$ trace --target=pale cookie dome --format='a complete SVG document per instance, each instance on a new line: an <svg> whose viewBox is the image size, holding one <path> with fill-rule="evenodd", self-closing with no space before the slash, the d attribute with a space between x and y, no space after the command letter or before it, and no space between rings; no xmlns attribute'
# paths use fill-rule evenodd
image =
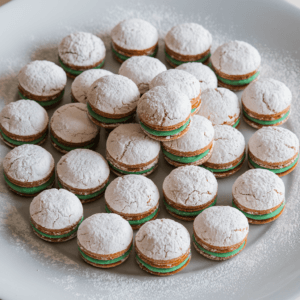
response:
<svg viewBox="0 0 300 300"><path fill-rule="evenodd" d="M22 68L19 73L18 76L19 83L23 89L34 95L39 96L52 96L57 94L62 91L65 87L67 81L67 77L65 71L54 63L49 61L42 60L37 60L32 62L31 62Z"/></svg>
<svg viewBox="0 0 300 300"><path fill-rule="evenodd" d="M121 66L119 70L119 74L127 77L133 81L138 87L141 94L146 93L149 89L149 85L152 79L159 74L167 70L166 66L159 60L155 58L147 56L133 56L125 61Z"/></svg>
<svg viewBox="0 0 300 300"><path fill-rule="evenodd" d="M232 188L232 193L234 198L236 202L246 208L253 210L266 210L271 209L281 204L285 199L285 186L283 180L278 176L272 172L268 170L260 169L251 169L246 172L237 178Z"/></svg>
<svg viewBox="0 0 300 300"><path fill-rule="evenodd" d="M74 225L80 221L83 215L83 207L80 201L77 196L70 192L64 189L49 189L42 192L33 199L30 205L30 215L34 222L43 227L47 229L51 229L55 230L60 229L64 229Z"/></svg>
<svg viewBox="0 0 300 300"><path fill-rule="evenodd" d="M127 249L131 243L133 238L133 231L128 221L127 221L120 216L116 214L110 213L98 213L89 217L83 221L79 227L77 234L78 242L87 250L95 254L105 255L114 254Z"/></svg>
<svg viewBox="0 0 300 300"><path fill-rule="evenodd" d="M170 260L178 258L183 255L189 250L190 246L190 237L189 233L185 227L179 223L174 221L170 219L157 219L146 223L142 226L138 232L135 237L135 244L138 250L145 256L150 259L159 260Z"/></svg>
<svg viewBox="0 0 300 300"><path fill-rule="evenodd" d="M249 231L249 226L248 221L244 214L238 210L232 207L228 206L214 206L206 209L200 214L196 218L193 225L196 236L206 243L212 246L221 247L227 247L232 246L239 243L245 239Z"/></svg>
<svg viewBox="0 0 300 300"><path fill-rule="evenodd" d="M58 47L58 51L60 59L66 64L71 66L82 67L86 67L91 66L103 60L105 56L106 52L105 46L102 40L98 37L90 33L82 32L77 32L69 35L64 38L61 42Z"/></svg>
<svg viewBox="0 0 300 300"><path fill-rule="evenodd" d="M241 41L231 41L218 47L211 57L211 61L213 66L216 70L229 75L245 75L253 72L257 70L261 63L261 57L259 53L256 48L245 42Z"/></svg>
<svg viewBox="0 0 300 300"><path fill-rule="evenodd" d="M195 23L182 23L184 24L179 24L173 27L167 34L165 38L165 42L168 48L177 53L184 55L195 55L203 53L207 51L210 47L212 43L212 37L209 31L200 25Z"/></svg>
<svg viewBox="0 0 300 300"><path fill-rule="evenodd" d="M44 108L40 105L34 101L30 100L18 100L18 101L7 104L3 109L0 114L0 123L3 128L10 133L20 136L29 136L38 134L45 130L48 124L49 120L48 114Z"/></svg>

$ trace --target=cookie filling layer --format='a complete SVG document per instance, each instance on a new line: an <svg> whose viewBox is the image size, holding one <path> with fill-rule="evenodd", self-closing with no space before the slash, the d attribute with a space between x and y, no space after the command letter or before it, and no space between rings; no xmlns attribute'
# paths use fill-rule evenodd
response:
<svg viewBox="0 0 300 300"><path fill-rule="evenodd" d="M169 61L173 64L177 65L178 66L185 63L194 62L199 62L201 63L206 61L211 55L211 53L209 53L205 56L202 58L198 60L190 61L180 61L175 59L169 55L166 51L167 50L164 50L165 54L166 57L168 61Z"/></svg>
<svg viewBox="0 0 300 300"><path fill-rule="evenodd" d="M123 61L124 61L132 57L133 56L126 56L122 54L121 54L115 50L113 46L111 46L112 51L114 55L115 55ZM154 51L153 53L147 55L147 56L154 57L155 57L158 51L158 46L157 46Z"/></svg>
<svg viewBox="0 0 300 300"><path fill-rule="evenodd" d="M269 121L261 120L254 118L248 115L244 109L243 112L243 113L245 117L255 123L263 125L274 125L283 121L289 116L290 112L290 110L280 118L278 119Z"/></svg>
<svg viewBox="0 0 300 300"><path fill-rule="evenodd" d="M20 141L12 139L3 133L3 132L0 128L0 132L4 140L5 140L11 144L12 144L17 146L25 144L37 144L41 142L46 137L47 133L47 132L45 133L39 138L35 140L31 141Z"/></svg>
<svg viewBox="0 0 300 300"><path fill-rule="evenodd" d="M36 102L42 106L43 107L51 106L52 105L60 101L63 97L65 90L63 90L58 96L57 98L47 101L39 101L30 99L26 97L19 91L18 92L19 95L22 99L27 100L31 100Z"/></svg>
<svg viewBox="0 0 300 300"><path fill-rule="evenodd" d="M236 86L240 86L245 85L250 83L258 77L260 73L260 70L250 77L246 79L240 80L231 80L223 78L220 76L215 72L216 76L217 76L218 80L228 85ZM214 71L213 67L212 68Z"/></svg>
<svg viewBox="0 0 300 300"><path fill-rule="evenodd" d="M108 159L108 163L112 168L120 173L125 174L142 174L147 173L154 169L156 166L156 164L152 167L148 169L140 171L134 172L127 171L116 168Z"/></svg>
<svg viewBox="0 0 300 300"><path fill-rule="evenodd" d="M206 150L205 152L195 156L188 157L173 155L175 154L170 153L163 148L162 147L162 151L164 155L173 161L183 163L192 163L202 159L210 152L210 149Z"/></svg>
<svg viewBox="0 0 300 300"><path fill-rule="evenodd" d="M223 169L215 169L207 167L203 165L200 167L202 167L214 173L221 173L229 171L234 169L240 165L242 162L243 164L243 162L245 158L245 154L244 154L241 160L234 166L229 168Z"/></svg>
<svg viewBox="0 0 300 300"><path fill-rule="evenodd" d="M68 151L70 151L76 149L88 149L92 148L95 144L96 143L92 143L88 145L81 147L83 146L79 147L72 147L61 144L51 133L50 135L51 139L53 142L54 143L62 149Z"/></svg>
<svg viewBox="0 0 300 300"><path fill-rule="evenodd" d="M233 124L232 127L236 128L240 122L240 118L236 121L237 122Z"/></svg>

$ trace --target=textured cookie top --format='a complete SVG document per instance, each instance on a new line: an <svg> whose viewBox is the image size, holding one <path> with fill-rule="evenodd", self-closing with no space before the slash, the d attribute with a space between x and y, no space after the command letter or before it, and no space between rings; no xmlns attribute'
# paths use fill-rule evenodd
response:
<svg viewBox="0 0 300 300"><path fill-rule="evenodd" d="M187 119L190 114L191 110L191 103L187 95L177 90L174 90L170 87L159 86L150 90L143 95L140 99L138 103L137 112L141 120L146 119L148 124L153 125L157 125L165 127L175 125Z"/></svg>
<svg viewBox="0 0 300 300"><path fill-rule="evenodd" d="M98 37L90 33L82 32L77 32L69 35L62 39L62 40L58 47L58 51L60 59L65 63L71 65L78 67L86 67L91 66L99 62L105 58L106 51L105 46L102 40Z"/></svg>
<svg viewBox="0 0 300 300"><path fill-rule="evenodd" d="M171 171L171 172L165 179L163 183L163 190L167 198L176 203L182 205L189 207L192 206L199 206L211 201L215 198L218 188L218 184L216 179L214 175L209 171L203 168L196 166L189 165L191 166L186 166L177 168Z"/></svg>
<svg viewBox="0 0 300 300"><path fill-rule="evenodd" d="M91 189L96 188L103 185L106 180L108 179L110 172L108 164L101 154L91 150L85 149L75 149L62 156L57 165L57 173L60 179L66 184L74 188L79 189Z"/></svg>
<svg viewBox="0 0 300 300"><path fill-rule="evenodd" d="M8 153L5 157L3 162L3 166L5 173L15 180L22 182L33 182L45 179L52 171L54 167L54 160L52 156L48 151L41 147L36 145L29 144L25 144L15 148Z"/></svg>
<svg viewBox="0 0 300 300"><path fill-rule="evenodd" d="M261 58L259 53L256 48L245 42L241 41L231 41L218 47L211 57L211 61L213 66L216 70L229 75L245 75L249 73L253 72L258 69L261 63Z"/></svg>
<svg viewBox="0 0 300 300"><path fill-rule="evenodd" d="M57 136L65 141L73 143L81 143L89 141L94 138L95 138L99 131L99 128L95 124L91 122L87 115L87 108L85 104L81 103L71 103L62 106L56 110L51 119L50 124L52 130Z"/></svg>
<svg viewBox="0 0 300 300"><path fill-rule="evenodd" d="M190 237L189 233L185 227L179 223L174 221L170 219L157 219L146 223L142 226L136 235L135 240L135 244L139 251L145 256L150 259L159 260L168 260L175 259L183 255L189 250L190 246Z"/></svg>
<svg viewBox="0 0 300 300"><path fill-rule="evenodd" d="M80 220L83 215L83 207L80 201L77 196L70 192L64 189L56 189L55 188L51 189L45 190L35 197L32 201L30 205L30 215L33 220L39 225L47 229L64 229L73 225L80 221Z"/></svg>
<svg viewBox="0 0 300 300"><path fill-rule="evenodd" d="M125 61L121 66L119 70L119 74L127 77L133 81L138 87L141 94L142 94L149 90L149 85L152 79L159 74L167 70L165 65L157 59L152 57L146 56L133 56Z"/></svg>
<svg viewBox="0 0 300 300"><path fill-rule="evenodd" d="M267 170L259 169L251 169L246 172L237 178L232 188L232 193L234 198L238 203L247 208L253 210L266 210L271 209L277 206L283 202L285 198L285 186L283 180L278 176L272 172Z"/></svg>
<svg viewBox="0 0 300 300"><path fill-rule="evenodd" d="M182 70L187 72L195 76L200 83L200 86L202 93L205 89L210 88L217 88L218 84L218 81L216 76L214 72L207 66L201 63L195 62L188 62L190 63L186 63L182 64L175 69L180 70Z"/></svg>
<svg viewBox="0 0 300 300"><path fill-rule="evenodd" d="M142 130L139 124L122 124L113 130L109 135L106 144L107 150L111 157L117 161L129 165L133 165L144 164L149 162L154 159L159 155L160 149L160 144L159 142L148 137Z"/></svg>
<svg viewBox="0 0 300 300"><path fill-rule="evenodd" d="M179 54L184 55L194 55L201 54L207 51L210 47L212 43L212 37L209 31L200 25L195 23L182 23L184 24L179 24L173 27L167 34L165 38L165 42L168 48Z"/></svg>
<svg viewBox="0 0 300 300"><path fill-rule="evenodd" d="M87 102L87 96L89 87L98 79L104 76L111 75L113 75L113 73L109 71L101 69L93 69L85 71L75 78L75 79L72 84L71 89L73 95L79 103L80 102L86 104Z"/></svg>
<svg viewBox="0 0 300 300"><path fill-rule="evenodd" d="M244 91L242 95L242 102L245 107L251 111L259 114L268 115L279 113L284 110L291 105L292 99L292 94L289 88L283 83L274 79L268 78L263 78L259 80L251 83Z"/></svg>
<svg viewBox="0 0 300 300"><path fill-rule="evenodd" d="M253 134L250 139L248 144L249 150L254 156L264 162L271 163L281 162L286 161L292 158L295 154L299 152L299 141L296 135L292 132L290 130L279 127L266 127L260 129Z"/></svg>
<svg viewBox="0 0 300 300"><path fill-rule="evenodd" d="M132 241L133 237L133 231L128 221L127 221L117 214L98 213L89 217L83 221L79 227L77 234L78 240L81 245L87 250L95 254L105 255L114 254L118 252L123 251L128 248Z"/></svg>
<svg viewBox="0 0 300 300"><path fill-rule="evenodd" d="M194 230L197 236L202 240L208 244L212 246L222 247L226 247L234 245L241 242L247 235L249 231L249 226L248 221L244 214L238 210L232 207L228 206L214 206L206 209L200 214L196 218L193 225Z"/></svg>
<svg viewBox="0 0 300 300"><path fill-rule="evenodd" d="M227 89L223 88L218 88L214 89L210 88L204 91L201 95L201 99L202 103L198 114L205 117L211 121L215 125L231 124L232 122L240 116L240 106L238 98L236 94Z"/></svg>
<svg viewBox="0 0 300 300"><path fill-rule="evenodd" d="M188 96L190 100L197 97L200 93L200 84L196 77L189 73L188 72L176 69L171 69L166 71L165 71L156 76L150 83L150 89L151 89L158 86L165 86L173 89L177 89Z"/></svg>
<svg viewBox="0 0 300 300"><path fill-rule="evenodd" d="M19 84L27 91L32 94L38 96L51 96L57 94L64 89L67 81L67 77L65 71L54 63L49 61L42 60L36 60L28 64L21 69L18 75Z"/></svg>
<svg viewBox="0 0 300 300"><path fill-rule="evenodd" d="M134 19L123 20L114 27L111 33L111 37L113 42L120 47L129 50L143 50L148 49L154 46L158 41L158 33L156 28L152 25L146 21L139 19L132 18Z"/></svg>
<svg viewBox="0 0 300 300"><path fill-rule="evenodd" d="M232 162L242 155L245 150L245 139L242 133L236 129L231 126L227 125L218 125L214 127L215 131L214 142L214 148L211 156L207 162L215 164L224 164Z"/></svg>
<svg viewBox="0 0 300 300"><path fill-rule="evenodd" d="M123 114L132 111L136 108L140 95L139 90L136 84L130 79L124 76L120 75L111 75L109 76L105 76L95 81L90 87L88 91L88 102L93 106L99 110L105 113L112 114Z"/></svg>
<svg viewBox="0 0 300 300"><path fill-rule="evenodd" d="M29 136L38 134L42 132L46 128L49 121L48 115L45 109L40 105L34 101L28 100L18 100L18 101L7 104L3 109L0 114L0 123L2 127L10 133L15 134L21 136Z"/></svg>
<svg viewBox="0 0 300 300"><path fill-rule="evenodd" d="M192 122L189 130L184 136L179 139L171 141L163 142L166 147L179 151L184 152L191 152L196 151L208 146L208 145L214 138L214 128L211 122L207 119L198 115L192 116Z"/></svg>

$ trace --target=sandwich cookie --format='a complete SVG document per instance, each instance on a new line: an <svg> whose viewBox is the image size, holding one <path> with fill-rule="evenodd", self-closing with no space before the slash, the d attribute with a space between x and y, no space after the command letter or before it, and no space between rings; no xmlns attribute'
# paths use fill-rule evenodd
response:
<svg viewBox="0 0 300 300"><path fill-rule="evenodd" d="M196 114L199 110L201 105L201 97L200 99L201 93L200 84L198 80L191 74L187 72L181 70L175 69L171 69L157 75L150 83L150 89L159 86L164 86L176 90L176 89L187 95L190 100L192 107L191 113L192 115Z"/></svg>
<svg viewBox="0 0 300 300"><path fill-rule="evenodd" d="M158 33L156 28L152 25L146 21L139 19L132 19L124 20L117 24L113 29L111 33L112 45L112 52L114 57L117 61L121 63L133 56L140 56L145 55L155 57L157 53L158 49Z"/></svg>
<svg viewBox="0 0 300 300"><path fill-rule="evenodd" d="M117 266L124 262L128 258L133 246L133 231L130 225L127 221L117 214L97 213L84 220L78 229L77 240L80 255L85 262L95 267L102 268L109 268Z"/></svg>
<svg viewBox="0 0 300 300"><path fill-rule="evenodd" d="M87 112L87 108L85 104L81 103L72 103L64 105L55 111L51 119L50 124L50 129L51 143L58 151L62 153L66 153L72 150L79 148L95 148L99 140L99 129L96 125L92 123L88 117Z"/></svg>
<svg viewBox="0 0 300 300"><path fill-rule="evenodd" d="M64 242L76 237L78 228L83 220L83 208L78 198L70 192L63 189L57 190L59 189L52 189L46 190L37 195L32 201L30 205L30 223L34 233L40 238L49 242Z"/></svg>
<svg viewBox="0 0 300 300"><path fill-rule="evenodd" d="M110 172L108 164L101 154L87 149L77 149L72 151L61 157L57 165L57 172L58 186L71 192L77 196L83 204L94 201L98 199L103 195L108 183Z"/></svg>
<svg viewBox="0 0 300 300"><path fill-rule="evenodd" d="M238 128L240 121L240 117L241 113L239 101L237 95L229 90L224 88L217 88L215 89L209 88L202 92L201 98L202 100L202 105L200 110L198 114L205 117L212 122L213 125L229 125L235 128Z"/></svg>
<svg viewBox="0 0 300 300"><path fill-rule="evenodd" d="M97 125L107 129L113 129L123 123L132 121L136 112L136 108L140 95L139 89L133 81L126 77L121 75L112 75L108 76L105 76L95 81L88 90L88 101L87 105L89 118Z"/></svg>
<svg viewBox="0 0 300 300"><path fill-rule="evenodd" d="M263 224L271 222L277 219L281 215L285 208L285 187L282 179L275 174L267 170L259 169L252 169L254 170L249 170L240 176L235 182L232 188L233 200L232 205L243 213L247 218L250 224Z"/></svg>
<svg viewBox="0 0 300 300"><path fill-rule="evenodd" d="M137 112L142 130L151 138L160 141L168 141L178 139L188 132L191 122L191 104L187 95L178 90L174 90L170 87L157 86L157 87L151 89L140 98L137 108Z"/></svg>
<svg viewBox="0 0 300 300"><path fill-rule="evenodd" d="M121 66L119 70L119 74L129 78L138 86L141 95L149 90L149 85L152 79L159 74L167 70L166 66L159 60L155 58L147 56L133 56L124 62Z"/></svg>
<svg viewBox="0 0 300 300"><path fill-rule="evenodd" d="M270 78L264 78L250 84L244 91L241 99L242 101L243 117L246 123L251 126L258 129L265 126L277 126L286 122L290 116L291 110L292 94L289 88L283 83Z"/></svg>
<svg viewBox="0 0 300 300"><path fill-rule="evenodd" d="M254 133L250 139L248 145L248 164L251 169L255 168L266 169L276 174L280 177L288 174L294 170L298 163L299 155L299 141L296 135L292 132L286 129L279 127L263 127Z"/></svg>
<svg viewBox="0 0 300 300"><path fill-rule="evenodd" d="M48 128L49 118L47 113L45 109L34 101L28 100L18 100L18 101L7 104L3 109L0 114L0 136L4 143L10 147L14 148L20 145L27 144L33 144L40 145L45 142L48 134Z"/></svg>
<svg viewBox="0 0 300 300"><path fill-rule="evenodd" d="M163 183L163 187L164 203L167 210L172 216L185 221L192 221L207 208L215 205L217 200L218 183L213 174L205 169L194 166L187 166L174 169L165 179Z"/></svg>
<svg viewBox="0 0 300 300"><path fill-rule="evenodd" d="M136 260L141 269L153 275L164 276L172 275L182 270L187 266L191 259L190 240L190 236L186 228L179 223L169 219L156 219L158 220L149 221L141 227L135 237L135 242Z"/></svg>
<svg viewBox="0 0 300 300"><path fill-rule="evenodd" d="M212 42L212 37L209 31L208 31L200 25L195 23L183 23L175 26L168 32L165 38L165 53L166 59L170 65L174 67L184 64L188 62L195 62L206 63L211 55L210 49Z"/></svg>
<svg viewBox="0 0 300 300"><path fill-rule="evenodd" d="M188 165L200 165L206 162L211 156L213 151L214 141L214 128L211 122L205 118L196 114L192 119L191 125L189 131L182 138L170 141L162 142L162 150L165 160L170 164L177 167Z"/></svg>
<svg viewBox="0 0 300 300"><path fill-rule="evenodd" d="M52 187L55 181L54 160L51 154L43 148L36 145L26 144L17 147L10 151L5 157L3 163L4 178L9 189L20 196L29 197L33 197L35 196L44 190Z"/></svg>
<svg viewBox="0 0 300 300"><path fill-rule="evenodd" d="M62 99L64 94L65 88L67 82L67 78L66 74L63 69L52 62L43 60L43 61L37 60L28 64L21 69L18 75L18 79L19 83L18 87L19 91L19 95L22 99L29 100L34 100L46 109L52 108L58 104Z"/></svg>
<svg viewBox="0 0 300 300"><path fill-rule="evenodd" d="M199 215L198 215L193 224L193 243L198 253L209 259L219 261L227 260L239 254L246 246L249 229L248 221L244 214L237 209L229 206L215 206L207 209Z"/></svg>
<svg viewBox="0 0 300 300"><path fill-rule="evenodd" d="M58 49L59 62L61 66L65 71L70 78L74 78L82 73L83 71L91 69L99 69L103 67L105 58L106 52L105 46L102 40L98 37L90 33L82 32L77 32L69 35L62 39L61 43L59 44Z"/></svg>
<svg viewBox="0 0 300 300"><path fill-rule="evenodd" d="M211 57L212 68L216 74L218 81L218 85L222 87L230 89L234 91L238 91L244 89L247 85L253 81L258 79L260 73L259 69L261 62L261 57L259 53L256 48L245 42L241 41L231 41L218 47Z"/></svg>
<svg viewBox="0 0 300 300"><path fill-rule="evenodd" d="M241 132L231 126L225 125L218 125L214 127L215 131L214 144L214 149L209 159L204 163L202 167L210 171L214 174L216 178L224 178L232 175L241 169L246 156L246 146L244 137Z"/></svg>
<svg viewBox="0 0 300 300"><path fill-rule="evenodd" d="M160 147L160 143L157 141L150 138L144 133L139 124L122 124L111 132L108 137L106 144L106 158L111 169L117 176L122 176L128 174L142 175L146 176L152 173L158 166Z"/></svg>

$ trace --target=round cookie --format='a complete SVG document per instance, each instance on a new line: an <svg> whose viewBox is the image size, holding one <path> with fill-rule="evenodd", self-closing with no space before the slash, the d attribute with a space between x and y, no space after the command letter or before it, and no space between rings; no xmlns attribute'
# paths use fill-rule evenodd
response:
<svg viewBox="0 0 300 300"><path fill-rule="evenodd" d="M117 214L97 213L84 220L79 227L77 235L77 241L81 258L87 263L95 267L104 268L109 268L117 266L124 262L128 258L132 248L133 242L133 231L130 225L127 221Z"/></svg>
<svg viewBox="0 0 300 300"><path fill-rule="evenodd" d="M241 100L242 101L243 117L246 123L253 127L258 129L265 126L277 126L286 122L290 116L291 110L292 94L289 88L282 82L269 78L263 78L250 84L243 92Z"/></svg>
<svg viewBox="0 0 300 300"><path fill-rule="evenodd" d="M3 163L4 179L10 190L21 196L28 197L33 197L40 193L40 192L53 186L55 179L54 160L51 154L40 146L28 144L24 144L13 149L4 157Z"/></svg>
<svg viewBox="0 0 300 300"><path fill-rule="evenodd" d="M102 40L98 37L90 33L82 32L76 32L64 37L58 47L58 52L59 60L60 64L70 78L74 78L82 73L83 71L91 69L98 69L103 67L105 58L106 52L105 46Z"/></svg>
<svg viewBox="0 0 300 300"><path fill-rule="evenodd" d="M108 184L110 172L108 164L101 154L91 150L85 149L77 149L72 151L61 157L57 165L57 172L58 186L67 190L75 194L79 198L82 203L86 203L94 201L101 198Z"/></svg>
<svg viewBox="0 0 300 300"><path fill-rule="evenodd" d="M225 125L217 125L213 128L215 129L214 145L214 149L209 159L201 166L210 171L214 174L216 178L224 178L232 175L239 171L242 166L246 156L246 148L245 139L241 132L231 126Z"/></svg>
<svg viewBox="0 0 300 300"><path fill-rule="evenodd" d="M157 86L157 87L151 89L140 98L137 108L137 112L142 129L150 138L160 141L168 141L178 139L188 132L191 122L190 115L191 117L191 104L189 98L183 93L178 90L174 90L170 87Z"/></svg>
<svg viewBox="0 0 300 300"><path fill-rule="evenodd" d="M32 201L30 205L30 223L34 233L40 238L49 242L64 242L76 237L78 228L83 220L83 209L82 205L76 196L66 190L62 189L58 190L53 188L53 189L46 190L37 195Z"/></svg>
<svg viewBox="0 0 300 300"><path fill-rule="evenodd" d="M48 134L48 128L49 118L47 113L45 109L34 101L30 100L18 100L18 101L7 104L2 110L0 114L0 136L4 143L10 147L14 148L20 145L27 144L33 144L40 145L45 142Z"/></svg>
<svg viewBox="0 0 300 300"><path fill-rule="evenodd" d="M135 237L135 242L136 260L141 269L153 275L164 276L172 275L180 271L186 267L190 261L191 257L190 242L190 236L186 228L179 223L169 219L156 219L158 220L149 221L141 227Z"/></svg>
<svg viewBox="0 0 300 300"><path fill-rule="evenodd" d="M251 169L255 168L266 169L276 174L280 177L288 174L294 170L298 163L299 153L299 140L295 134L287 129L279 127L263 127L254 133L251 137L248 144L248 164Z"/></svg>
<svg viewBox="0 0 300 300"><path fill-rule="evenodd" d="M234 91L242 90L250 83L258 78L260 72L259 69L261 62L261 57L259 53L256 48L245 42L241 41L231 41L218 47L211 57L212 68L216 74L218 81L218 85L222 87L230 89Z"/></svg>
<svg viewBox="0 0 300 300"><path fill-rule="evenodd" d="M192 221L207 208L215 205L217 200L218 184L216 179L212 173L202 168L195 166L186 166L174 169L165 179L163 183L163 187L164 203L168 212L173 216L184 221Z"/></svg>
<svg viewBox="0 0 300 300"><path fill-rule="evenodd" d="M209 31L208 31L200 25L195 23L183 23L175 26L168 32L165 38L165 53L166 59L170 65L174 67L184 64L188 62L195 62L206 63L211 55L210 49L212 42L212 37Z"/></svg>
<svg viewBox="0 0 300 300"><path fill-rule="evenodd" d="M280 178L275 174L267 170L259 169L252 169L239 176L232 187L233 200L232 205L243 213L251 224L263 224L271 222L277 219L282 213L285 207L285 186L281 178Z"/></svg>
<svg viewBox="0 0 300 300"><path fill-rule="evenodd" d="M193 224L193 243L198 253L209 259L219 261L227 260L239 254L246 246L249 229L248 221L244 214L237 209L229 206L215 206L207 209L197 216Z"/></svg>
<svg viewBox="0 0 300 300"><path fill-rule="evenodd" d="M153 57L156 56L158 49L158 33L156 28L152 25L146 21L139 19L134 18L132 19L124 20L117 24L113 29L111 33L112 45L112 52L114 57L118 62L122 62L133 56L140 56L145 55Z"/></svg>
<svg viewBox="0 0 300 300"><path fill-rule="evenodd" d="M206 162L211 156L213 152L214 142L214 128L211 122L207 119L198 115L194 115L192 119L191 125L189 131L182 138L171 141L162 142L162 150L164 157L168 163L176 167L184 166L189 165L200 165Z"/></svg>
<svg viewBox="0 0 300 300"><path fill-rule="evenodd" d="M73 103L64 105L55 111L51 119L50 124L50 129L51 143L58 151L62 153L66 153L72 150L79 148L95 148L99 140L99 128L94 124L90 120L87 115L87 108L85 104L81 103Z"/></svg>
<svg viewBox="0 0 300 300"><path fill-rule="evenodd" d="M18 84L19 95L22 99L29 100L34 100L46 109L50 109L59 104L63 97L67 80L67 76L63 69L52 62L43 60L43 61L38 60L31 62L22 68L18 75L19 86Z"/></svg>

